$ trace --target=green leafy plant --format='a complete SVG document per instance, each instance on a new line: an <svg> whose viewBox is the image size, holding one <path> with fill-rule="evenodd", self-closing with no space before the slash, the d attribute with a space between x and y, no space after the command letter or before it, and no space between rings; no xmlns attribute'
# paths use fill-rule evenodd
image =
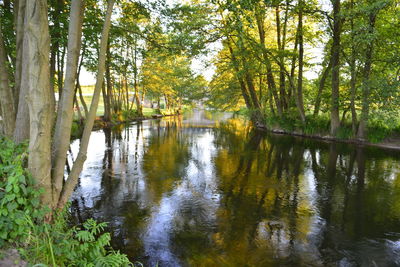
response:
<svg viewBox="0 0 400 267"><path fill-rule="evenodd" d="M80 227L69 227L68 222L68 206L61 212L53 212L51 224L45 216L51 211L40 204L40 197L42 190L38 189L32 177L24 167L27 159L26 144L16 145L9 139L0 137L0 247L10 245L19 248L20 254L28 261L35 266L112 266L132 266L127 256L111 249L110 244L111 237L109 233L103 233L107 223L98 223L92 219L88 220Z"/></svg>
<svg viewBox="0 0 400 267"><path fill-rule="evenodd" d="M25 238L29 227L24 217L28 216L34 219L42 217L46 211L39 206L41 190L35 188L34 180L24 168L24 164L27 158L26 148L26 144L16 145L11 141L2 137L0 139L0 226L0 246L6 241L10 243L17 242Z"/></svg>
<svg viewBox="0 0 400 267"><path fill-rule="evenodd" d="M29 217L27 220L30 227L30 237L27 239L26 248L20 250L24 257L38 263L54 266L85 266L89 267L93 266L132 266L126 255L120 253L109 248L111 238L109 233L103 233L107 223L98 223L92 219L87 220L81 227L68 227L67 220L67 211L57 214L53 223L51 224L44 223L40 224L35 224Z"/></svg>

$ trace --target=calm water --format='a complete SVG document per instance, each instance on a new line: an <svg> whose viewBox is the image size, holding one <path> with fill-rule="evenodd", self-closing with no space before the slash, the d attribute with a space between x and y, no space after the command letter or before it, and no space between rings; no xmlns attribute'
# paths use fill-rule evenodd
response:
<svg viewBox="0 0 400 267"><path fill-rule="evenodd" d="M113 238L113 246L125 253L133 260L142 262L146 266L237 266L400 266L400 157L398 152L322 142L268 134L256 131L238 119L231 118L226 114L213 115L203 111L197 111L184 117L176 117L133 124L126 128L93 132L87 160L79 183L73 196L73 216L78 222L91 217L101 221L108 221ZM76 140L71 147L75 154L79 144Z"/></svg>

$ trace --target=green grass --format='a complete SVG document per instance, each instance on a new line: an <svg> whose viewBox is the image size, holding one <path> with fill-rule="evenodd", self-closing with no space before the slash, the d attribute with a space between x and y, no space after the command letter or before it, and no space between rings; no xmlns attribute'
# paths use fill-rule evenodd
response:
<svg viewBox="0 0 400 267"><path fill-rule="evenodd" d="M97 116L101 116L104 115L104 103L102 95L101 94L99 101L97 110L96 114ZM88 96L83 96L84 99L88 108L89 111L90 107L92 99L92 95L86 95ZM82 106L82 112L84 112Z"/></svg>
<svg viewBox="0 0 400 267"><path fill-rule="evenodd" d="M104 105L103 98L104 97L100 96L99 102L96 114L98 116L103 116L104 114ZM155 109L144 107L143 110L143 115L146 116L150 116L157 113ZM88 110L90 109L90 105L92 100L92 96L86 95L88 96L83 96L83 97L88 108ZM83 107L84 106L80 105L81 109L81 112L84 113ZM77 118L77 112L75 112L75 118ZM161 109L162 111L164 110L165 112L165 109ZM135 105L134 106L135 108Z"/></svg>

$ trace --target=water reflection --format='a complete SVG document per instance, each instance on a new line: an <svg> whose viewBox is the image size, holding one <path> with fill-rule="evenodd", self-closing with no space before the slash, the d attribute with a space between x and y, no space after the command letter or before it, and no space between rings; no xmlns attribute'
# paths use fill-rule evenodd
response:
<svg viewBox="0 0 400 267"><path fill-rule="evenodd" d="M73 213L78 222L92 216L101 221L108 221L113 235L113 245L133 258L151 266L291 266L301 265L380 266L400 265L400 157L388 151L259 133L239 119L229 118L227 114L216 115L202 111L197 111L186 117L174 117L134 124L126 128L94 132L90 144L88 158L78 186L73 196ZM72 146L72 154L76 153L78 145L78 140Z"/></svg>

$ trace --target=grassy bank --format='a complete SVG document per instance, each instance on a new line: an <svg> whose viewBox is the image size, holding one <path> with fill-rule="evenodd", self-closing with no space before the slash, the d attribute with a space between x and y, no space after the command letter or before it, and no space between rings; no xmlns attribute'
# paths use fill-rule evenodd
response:
<svg viewBox="0 0 400 267"><path fill-rule="evenodd" d="M103 114L99 115L95 121L94 129L100 129L106 127L112 127L118 125L135 121L140 121L154 118L153 116L157 114L157 118L165 116L172 116L177 115L192 109L192 106L184 106L178 114L177 110L171 109L161 109L143 108L142 112L143 116L138 115L135 109L127 111L120 111L122 112L112 114L111 121L104 121ZM71 130L72 139L79 138L83 131L84 123L79 120L76 112L75 115Z"/></svg>
<svg viewBox="0 0 400 267"><path fill-rule="evenodd" d="M294 115L297 111L294 111L290 114L286 114L281 117L271 114L264 114L264 123L267 129L275 132L279 132L291 134L295 134L313 137L342 140L351 141L356 141L355 135L352 130L351 120L347 119L342 120L340 128L335 136L330 136L330 118L328 114L323 114L316 116L310 114L306 115L306 119L305 124ZM400 140L400 122L394 119L388 120L381 119L377 117L372 116L368 123L367 134L367 142L374 144L385 142L387 143ZM247 109L241 109L235 113L248 118L250 117L250 111Z"/></svg>
<svg viewBox="0 0 400 267"><path fill-rule="evenodd" d="M44 192L37 187L33 179L25 168L27 161L26 144L16 145L8 139L0 137L0 265L10 259L1 259L1 254L6 257L10 249L17 249L18 257L30 265L43 266L132 266L126 255L121 254L110 247L110 234L103 231L107 223L98 223L93 220L88 220L80 227L68 225L68 210L53 214L52 222L48 223L49 208L40 205L40 197ZM13 264L17 264L14 255Z"/></svg>

